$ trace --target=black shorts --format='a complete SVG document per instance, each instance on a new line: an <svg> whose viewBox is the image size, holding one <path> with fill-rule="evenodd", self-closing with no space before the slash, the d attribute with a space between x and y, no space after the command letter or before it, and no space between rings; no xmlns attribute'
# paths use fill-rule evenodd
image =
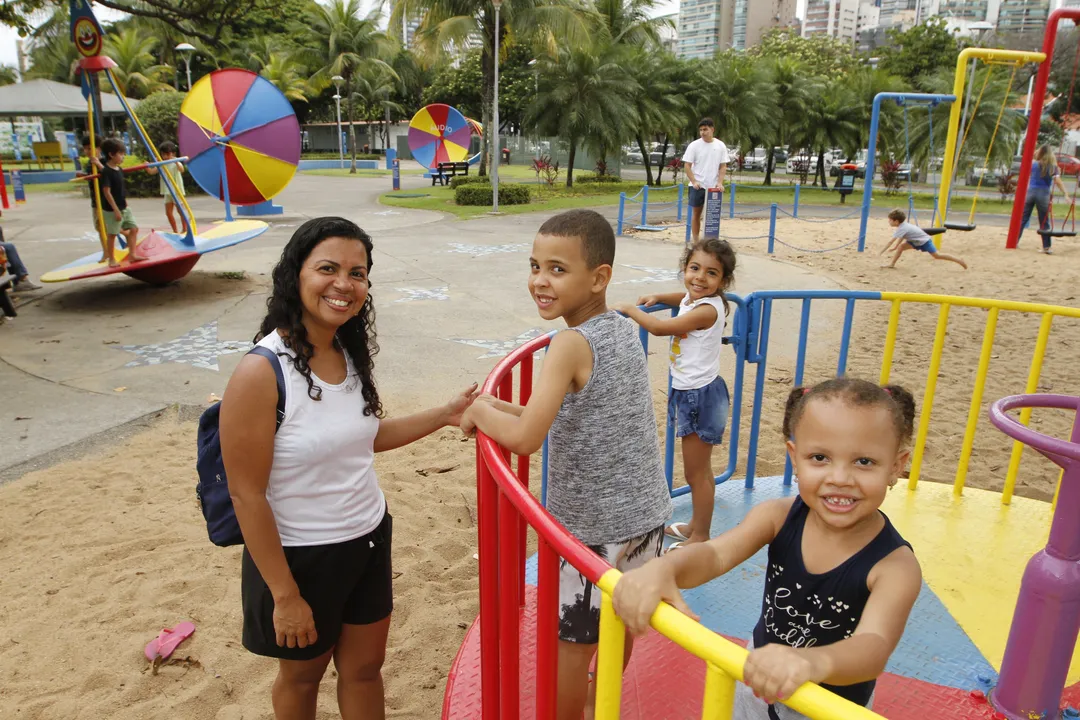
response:
<svg viewBox="0 0 1080 720"><path fill-rule="evenodd" d="M336 645L343 624L364 625L377 622L389 616L393 608L391 559L392 517L387 511L379 526L367 535L337 544L283 548L287 562L303 598L311 607L318 637L316 643L303 648L278 647L273 622L274 603L271 593L245 547L242 559L243 646L255 654L289 660L310 660L323 654Z"/></svg>
<svg viewBox="0 0 1080 720"><path fill-rule="evenodd" d="M706 199L707 189L703 187L699 189L692 186L690 186L688 196L688 203L691 208L698 207L704 207Z"/></svg>

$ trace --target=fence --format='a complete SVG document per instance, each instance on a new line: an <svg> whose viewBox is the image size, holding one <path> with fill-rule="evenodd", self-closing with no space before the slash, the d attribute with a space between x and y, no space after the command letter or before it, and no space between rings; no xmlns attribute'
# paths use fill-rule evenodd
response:
<svg viewBox="0 0 1080 720"><path fill-rule="evenodd" d="M597 668L597 718L610 720L619 716L624 634L621 621L612 613L611 594L620 575L565 531L529 492L529 457L518 457L516 474L511 468L509 453L482 434L478 442L478 488L482 718L517 718L520 707L519 666L521 611L525 601L524 573L526 525L535 528L539 539L536 640L536 718L555 717L558 575L560 558L564 558L602 591L600 646ZM729 295L736 308L729 336L725 340L735 355L727 468L715 479L719 483L732 478L739 455L739 434L746 366L755 365L751 419L746 455L746 488L754 485L774 305L781 303L800 303L800 316L794 384L803 382L812 307L827 302L843 302L844 314L836 363L838 376L847 370L856 306L868 303L889 303L889 313L884 335L880 382L889 381L902 311L906 305L937 306L938 312L908 484L914 489L920 476L951 307L979 308L988 313L953 492L962 493L995 334L1001 313L1018 313L1022 319L1039 316L1039 329L1023 393L1037 390L1054 318L1080 319L1080 309L1021 302L936 295L866 291L764 291L741 297ZM652 617L653 628L707 663L703 718L714 720L730 719L736 680L741 680L746 651L663 604ZM534 353L546 347L552 335L544 335L520 347L494 368L483 390L513 402L514 369L518 370L517 402L527 404L532 386ZM815 686L805 685L784 703L817 720L855 720L881 717ZM1002 496L1005 506L1011 501L1023 445L1015 442ZM665 468L670 488L673 474L674 430L669 422L666 432ZM545 445L541 497L546 496L546 449ZM791 484L791 464L786 465L782 482ZM1031 408L1022 412L1020 422L1027 424ZM642 341L647 351L648 335L642 330ZM678 488L672 494L684 494L688 488Z"/></svg>
<svg viewBox="0 0 1080 720"><path fill-rule="evenodd" d="M664 188L651 188L647 185L631 197L624 192L620 193L619 208L616 224L616 235L621 236L629 223L636 222L632 227L639 230L658 230L664 227L649 224L650 213L670 215L675 210L676 221L685 221L685 242L690 243L692 214L687 207L684 219L684 184ZM785 215L793 219L809 223L830 223L851 218L860 213L856 208L844 215L832 218L799 218L801 184L795 183L793 187L794 192L791 212L787 211L777 203L772 203L768 206L746 210L736 211L736 199L740 186L730 182L725 188L727 193L728 218L768 213L770 222L768 235L732 236L721 234L720 237L729 240L749 240L768 239L768 254L774 254L776 243L801 252L820 253L843 249L858 242L858 238L831 248L819 249L799 247L778 238L776 234L776 223L779 215ZM656 193L678 191L675 199L656 200ZM744 193L749 188L760 189L761 185L742 186ZM641 207L634 208L635 203Z"/></svg>

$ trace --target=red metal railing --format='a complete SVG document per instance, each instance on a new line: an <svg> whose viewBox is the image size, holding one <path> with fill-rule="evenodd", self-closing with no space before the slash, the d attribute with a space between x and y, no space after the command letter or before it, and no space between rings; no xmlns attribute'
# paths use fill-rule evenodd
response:
<svg viewBox="0 0 1080 720"><path fill-rule="evenodd" d="M538 580L536 657L536 719L543 720L555 717L557 680L558 584L560 558L565 558L594 584L610 567L564 530L529 491L529 457L518 456L516 474L512 468L509 453L484 434L478 434L477 449L481 667L483 717L515 720L519 717L520 629L521 610L525 601L524 589L526 533L527 524L535 528L538 536ZM513 402L513 369L518 369L517 404L526 405L532 390L533 354L547 346L552 336L543 335L517 349L496 365L482 389L507 402Z"/></svg>

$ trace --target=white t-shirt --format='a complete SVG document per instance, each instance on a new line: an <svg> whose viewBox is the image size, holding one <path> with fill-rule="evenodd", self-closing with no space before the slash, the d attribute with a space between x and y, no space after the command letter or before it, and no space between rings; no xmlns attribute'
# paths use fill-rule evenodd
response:
<svg viewBox="0 0 1080 720"><path fill-rule="evenodd" d="M691 164L693 175L703 188L717 187L719 180L719 172L721 165L729 162L728 150L723 142L714 138L711 143L706 143L703 139L699 138L690 143L683 157L683 162Z"/></svg>
<svg viewBox="0 0 1080 720"><path fill-rule="evenodd" d="M908 222L903 222L895 228L893 238L902 238L914 247L920 247L930 241L931 237L920 228Z"/></svg>
<svg viewBox="0 0 1080 720"><path fill-rule="evenodd" d="M372 532L384 518L386 504L374 470L374 440L379 428L379 419L372 415L365 416L360 377L347 355L347 378L337 386L323 381L312 372L314 384L322 389L321 401L310 399L306 379L294 368L290 358L293 354L275 331L257 343L277 353L287 353L289 357L279 357L286 380L285 416L275 436L273 462L266 495L284 547L334 544L354 539Z"/></svg>
<svg viewBox="0 0 1080 720"><path fill-rule="evenodd" d="M716 320L712 326L703 330L695 330L684 336L672 336L670 344L670 367L673 389L690 390L705 387L719 376L719 359L724 331L726 327L727 315L723 300L715 295L691 302L688 292L680 302L679 315L684 315L702 304L709 304L715 307L717 314Z"/></svg>

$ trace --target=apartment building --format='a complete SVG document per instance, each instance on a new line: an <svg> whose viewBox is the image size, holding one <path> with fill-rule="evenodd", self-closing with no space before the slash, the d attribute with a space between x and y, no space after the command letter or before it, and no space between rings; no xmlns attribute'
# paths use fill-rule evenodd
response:
<svg viewBox="0 0 1080 720"><path fill-rule="evenodd" d="M1045 28L1050 10L1050 0L1000 0L1000 6L996 22L998 33L1042 33Z"/></svg>
<svg viewBox="0 0 1080 720"><path fill-rule="evenodd" d="M808 0L802 30L803 37L823 34L834 38L843 39L854 43L858 35L859 0Z"/></svg>
<svg viewBox="0 0 1080 720"><path fill-rule="evenodd" d="M732 48L741 50L757 45L763 35L773 28L790 26L796 23L796 0L681 0L678 24L677 54L684 58L707 58L713 56L717 51Z"/></svg>

